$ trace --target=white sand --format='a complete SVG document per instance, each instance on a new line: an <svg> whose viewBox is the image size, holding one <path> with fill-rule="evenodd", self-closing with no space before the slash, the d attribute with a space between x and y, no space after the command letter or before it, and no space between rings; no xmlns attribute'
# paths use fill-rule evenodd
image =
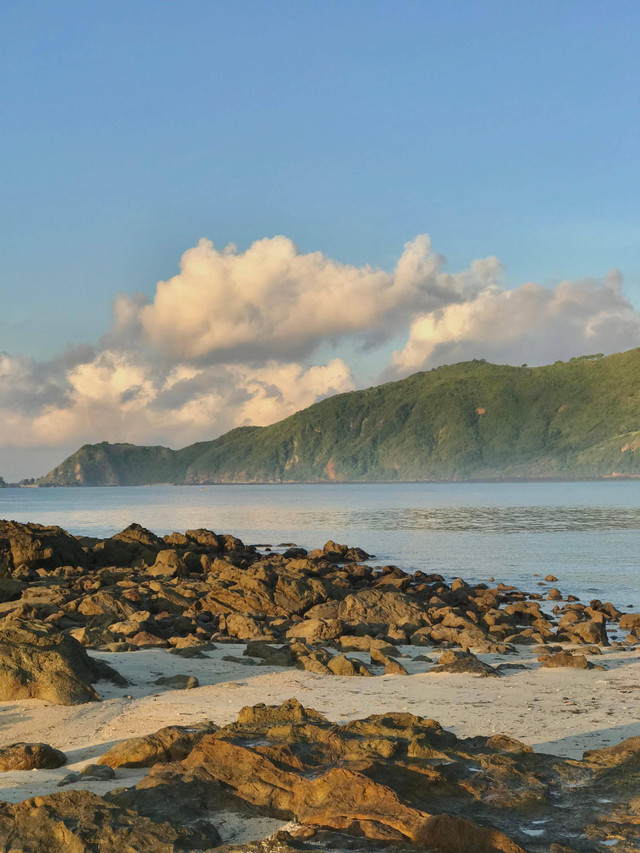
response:
<svg viewBox="0 0 640 853"><path fill-rule="evenodd" d="M221 725L233 721L242 707L262 702L275 705L292 696L338 722L390 711L407 711L437 720L460 737L506 733L542 751L579 759L584 750L614 745L629 737L640 735L640 651L622 652L611 649L589 660L605 665L607 670L540 669L534 655L526 647L518 656L479 655L486 663L524 663L526 670L507 670L500 679L464 675L430 674L425 671L430 664L402 659L411 675L356 678L319 675L291 669L222 662L222 655L242 655L244 644L222 646L202 659L182 659L163 650L115 654L91 653L109 663L131 682L125 689L103 683L98 686L104 701L66 708L37 700L0 703L0 746L20 741L42 741L67 752L70 764L57 770L21 771L0 774L0 800L19 801L30 796L54 792L62 776L94 761L119 739L148 734L166 725L188 725L208 718ZM148 771L119 769L111 782L78 782L74 787L102 793L114 787L133 784ZM159 675L194 674L202 686L188 691L168 691L151 684ZM405 646L411 656L426 652L434 661L439 653Z"/></svg>

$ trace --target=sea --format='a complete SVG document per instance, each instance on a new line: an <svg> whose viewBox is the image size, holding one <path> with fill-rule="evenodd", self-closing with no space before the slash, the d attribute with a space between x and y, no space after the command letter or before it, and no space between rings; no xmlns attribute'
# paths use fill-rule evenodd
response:
<svg viewBox="0 0 640 853"><path fill-rule="evenodd" d="M607 481L601 482L448 483L243 485L1 489L0 494L0 518L60 525L72 533L100 537L112 535L135 521L159 534L201 527L238 536L245 542L274 548L291 542L309 549L322 546L328 539L359 547L376 556L372 563L440 573L448 580L459 576L470 582L504 582L532 592L545 591L544 577L550 573L559 579L552 585L587 602L595 598L640 610L640 481Z"/></svg>

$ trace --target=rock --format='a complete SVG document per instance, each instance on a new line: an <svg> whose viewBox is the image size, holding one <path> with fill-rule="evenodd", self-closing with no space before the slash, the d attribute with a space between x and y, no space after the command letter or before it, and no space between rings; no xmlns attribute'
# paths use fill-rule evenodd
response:
<svg viewBox="0 0 640 853"><path fill-rule="evenodd" d="M343 622L339 619L306 619L294 625L286 632L289 639L297 639L312 645L326 642L339 637L343 633L344 627Z"/></svg>
<svg viewBox="0 0 640 853"><path fill-rule="evenodd" d="M338 544L330 539L324 546L320 553L326 558L333 562L341 563L344 562L362 562L371 559L372 555L367 554L363 549Z"/></svg>
<svg viewBox="0 0 640 853"><path fill-rule="evenodd" d="M186 659L205 659L206 656L203 652L205 647L173 647L168 650L169 653Z"/></svg>
<svg viewBox="0 0 640 853"><path fill-rule="evenodd" d="M150 767L157 763L179 761L186 757L192 749L205 734L212 734L218 728L213 724L209 722L190 727L172 726L163 728L150 735L122 741L114 746L99 758L98 764L108 766L112 768L125 767L135 768L140 767Z"/></svg>
<svg viewBox="0 0 640 853"><path fill-rule="evenodd" d="M155 577L173 578L186 572L186 567L184 559L180 557L175 549L166 549L158 551L154 564L148 568L148 574Z"/></svg>
<svg viewBox="0 0 640 853"><path fill-rule="evenodd" d="M0 772L21 770L54 769L64 765L68 759L64 753L44 743L16 743L0 748Z"/></svg>
<svg viewBox="0 0 640 853"><path fill-rule="evenodd" d="M199 681L195 676L183 674L178 674L170 676L164 676L160 677L153 682L154 684L167 687L171 689L180 690L184 690L193 689L199 687Z"/></svg>
<svg viewBox="0 0 640 853"><path fill-rule="evenodd" d="M20 598L26 587L24 583L16 579L7 577L3 577L0 575L0 603L4 603L14 601ZM2 568L0 568L0 574L2 572Z"/></svg>
<svg viewBox="0 0 640 853"><path fill-rule="evenodd" d="M404 666L397 661L392 659L387 659L384 665L385 667L385 675L408 675L408 672Z"/></svg>
<svg viewBox="0 0 640 853"><path fill-rule="evenodd" d="M270 631L266 625L255 618L246 614L238 613L230 613L225 616L221 622L229 636L242 641L258 640L259 641L276 641L275 635Z"/></svg>
<svg viewBox="0 0 640 853"><path fill-rule="evenodd" d="M123 853L175 853L179 851L201 850L219 843L219 837L213 826L206 830L202 827L188 829L176 828L166 821L157 823L132 811L125 809L87 791L67 791L41 797L35 797L16 804L0 803L0 849L20 853Z"/></svg>
<svg viewBox="0 0 640 853"><path fill-rule="evenodd" d="M497 829L485 829L463 818L447 814L432 815L406 803L388 784L383 784L349 767L317 768L309 779L300 763L288 759L281 750L277 765L270 757L268 748L261 754L247 746L206 735L183 762L185 769L201 778L210 778L254 806L276 816L293 818L303 824L347 832L376 841L410 841L427 848L452 853L524 853L521 848ZM317 732L324 741L330 734L321 719L317 728L312 724L306 728L306 738L313 738Z"/></svg>
<svg viewBox="0 0 640 853"><path fill-rule="evenodd" d="M108 643L99 646L100 650L113 653L121 653L133 651L138 651L138 646L128 642L114 642Z"/></svg>
<svg viewBox="0 0 640 853"><path fill-rule="evenodd" d="M256 641L248 643L244 655L250 657L259 658L269 665L286 667L295 665L295 658L288 646L279 647L275 647L263 642Z"/></svg>
<svg viewBox="0 0 640 853"><path fill-rule="evenodd" d="M549 574L545 577L545 581L550 583L557 582L558 578L551 574Z"/></svg>
<svg viewBox="0 0 640 853"><path fill-rule="evenodd" d="M111 591L101 590L90 595L85 596L78 606L78 612L88 617L105 617L92 622L98 622L104 626L114 623L125 623L136 613L135 607L125 600L122 600Z"/></svg>
<svg viewBox="0 0 640 853"><path fill-rule="evenodd" d="M522 753L533 754L533 748L520 741L505 735L497 734L488 738L486 745L491 749L515 753Z"/></svg>
<svg viewBox="0 0 640 853"><path fill-rule="evenodd" d="M489 665L484 663L471 653L454 651L449 650L443 653L437 662L437 666L433 667L428 673L467 673L484 677L499 677L499 672L494 668Z"/></svg>
<svg viewBox="0 0 640 853"><path fill-rule="evenodd" d="M384 654L378 649L374 647L370 647L370 657L372 665L381 665L385 667L385 675L409 675L405 667L397 661Z"/></svg>
<svg viewBox="0 0 640 853"><path fill-rule="evenodd" d="M79 643L71 637L60 633L42 623L30 624L22 620L15 620L0 627L0 699L4 701L31 698L45 699L56 704L73 705L91 701L97 701L100 697L92 685L99 680L107 679L120 686L126 685L126 681L113 669L101 661L91 658Z"/></svg>
<svg viewBox="0 0 640 853"><path fill-rule="evenodd" d="M111 767L97 764L87 764L79 772L81 776L94 780L103 781L109 780L115 778L115 772Z"/></svg>
<svg viewBox="0 0 640 853"><path fill-rule="evenodd" d="M635 628L640 628L640 613L626 613L621 616L619 622L619 626L621 630L631 630Z"/></svg>
<svg viewBox="0 0 640 853"><path fill-rule="evenodd" d="M166 648L168 645L167 641L156 635L148 631L140 631L130 638L130 642L136 646L141 648L150 647L157 647Z"/></svg>
<svg viewBox="0 0 640 853"><path fill-rule="evenodd" d="M47 526L31 523L23 524L18 522L2 520L0 524L0 577L8 578L21 566L31 569L42 569L51 570L61 566L86 566L89 554L76 539L58 526Z"/></svg>
<svg viewBox="0 0 640 853"><path fill-rule="evenodd" d="M375 650L383 655L390 656L394 656L398 655L398 651L394 646L379 638L374 638L369 635L360 636L352 635L342 635L336 639L336 645L344 652L354 651L361 652L369 652Z"/></svg>
<svg viewBox="0 0 640 853"><path fill-rule="evenodd" d="M541 663L542 667L546 668L569 667L581 669L591 669L593 665L589 663L584 655L575 655L570 652L563 651L552 655L545 655L538 658Z"/></svg>
<svg viewBox="0 0 640 853"><path fill-rule="evenodd" d="M71 784L75 784L82 781L83 779L82 775L78 771L74 771L67 774L57 783L57 787L65 787Z"/></svg>
<svg viewBox="0 0 640 853"><path fill-rule="evenodd" d="M426 620L426 613L420 604L404 593L393 591L367 589L360 592L347 595L339 606L338 612L339 618L346 622L387 626L392 624L401 626L407 624L413 625L416 631Z"/></svg>
<svg viewBox="0 0 640 853"><path fill-rule="evenodd" d="M570 642L578 642L590 644L596 644L600 643L604 645L609 644L605 623L592 620L587 622L578 622L573 624L566 632Z"/></svg>
<svg viewBox="0 0 640 853"><path fill-rule="evenodd" d="M371 676L371 673L368 669L365 664L355 659L348 658L342 653L331 658L327 664L328 669L335 675L346 676Z"/></svg>

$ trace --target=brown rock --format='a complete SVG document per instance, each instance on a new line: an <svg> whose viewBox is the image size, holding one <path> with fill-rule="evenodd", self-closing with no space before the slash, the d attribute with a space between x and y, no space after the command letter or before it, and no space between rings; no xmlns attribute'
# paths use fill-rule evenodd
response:
<svg viewBox="0 0 640 853"><path fill-rule="evenodd" d="M444 652L437 662L438 665L429 670L429 673L450 673L454 674L463 673L467 673L484 677L499 677L499 672L489 665L484 663L471 653L448 650Z"/></svg>
<svg viewBox="0 0 640 853"><path fill-rule="evenodd" d="M154 564L148 568L147 573L152 576L157 577L171 578L186 573L186 567L184 559L180 557L175 549L165 549L159 551L156 557Z"/></svg>
<svg viewBox="0 0 640 853"><path fill-rule="evenodd" d="M60 633L42 623L30 624L22 620L15 620L0 627L0 700L11 700L33 698L45 699L56 704L73 705L100 699L92 684L101 679L108 679L122 686L127 682L112 668L100 661L90 658L82 646L71 637Z"/></svg>
<svg viewBox="0 0 640 853"><path fill-rule="evenodd" d="M6 578L11 576L21 565L31 569L43 568L49 570L68 565L77 566L87 564L88 553L76 539L58 526L46 526L32 523L24 524L18 522L2 520L0 524L0 577Z"/></svg>
<svg viewBox="0 0 640 853"><path fill-rule="evenodd" d="M371 676L371 672L368 669L365 664L355 659L348 658L342 653L331 658L326 665L330 671L335 675L346 676Z"/></svg>
<svg viewBox="0 0 640 853"><path fill-rule="evenodd" d="M203 848L219 842L219 836L213 827L198 829L178 829L166 822L157 823L132 811L124 809L88 791L66 791L43 797L35 797L16 804L0 803L0 849L20 853L118 853L175 853Z"/></svg>
<svg viewBox="0 0 640 853"><path fill-rule="evenodd" d="M176 726L164 727L153 734L142 737L132 738L118 743L100 757L97 763L114 768L123 767L150 767L157 763L179 761L186 757L203 736L215 732L217 727L212 723L205 723L195 726L186 727Z"/></svg>
<svg viewBox="0 0 640 853"><path fill-rule="evenodd" d="M545 655L538 658L542 663L542 667L546 668L569 667L581 669L588 669L592 667L584 655L574 655L570 652L563 651L552 655Z"/></svg>
<svg viewBox="0 0 640 853"><path fill-rule="evenodd" d="M17 743L0 748L0 772L22 770L49 769L58 768L66 763L67 759L64 753L44 743Z"/></svg>

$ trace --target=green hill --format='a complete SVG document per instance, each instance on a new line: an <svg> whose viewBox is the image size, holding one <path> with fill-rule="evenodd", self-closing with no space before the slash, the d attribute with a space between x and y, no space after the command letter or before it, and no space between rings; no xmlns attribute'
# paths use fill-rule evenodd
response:
<svg viewBox="0 0 640 853"><path fill-rule="evenodd" d="M38 482L42 485L126 485L162 483L257 483L345 481L584 478L640 475L640 348L607 357L587 356L537 368L517 367L474 361L441 367L369 389L333 396L268 427L240 427L218 438L174 451L166 448L104 443L84 446Z"/></svg>

